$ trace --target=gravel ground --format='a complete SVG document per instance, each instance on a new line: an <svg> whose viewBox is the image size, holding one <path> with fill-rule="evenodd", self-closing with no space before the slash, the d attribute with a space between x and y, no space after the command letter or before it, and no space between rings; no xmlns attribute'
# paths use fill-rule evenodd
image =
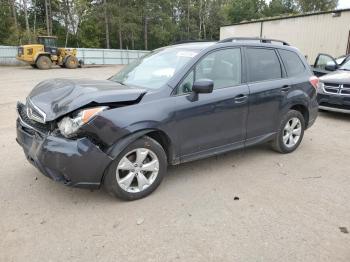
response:
<svg viewBox="0 0 350 262"><path fill-rule="evenodd" d="M101 190L93 191L65 187L43 176L25 160L24 154L15 141L15 104L17 100L23 100L34 85L44 79L58 77L104 79L116 72L119 66L86 68L73 70L57 69L42 71L26 67L0 67L0 181L0 261L180 261L333 261L350 261L350 227L350 175L348 162L350 158L350 116L322 112L314 126L306 132L303 142L297 151L288 155L276 154L266 145L259 146L170 168L168 174L159 188L147 198L132 202L124 202L114 199Z"/></svg>

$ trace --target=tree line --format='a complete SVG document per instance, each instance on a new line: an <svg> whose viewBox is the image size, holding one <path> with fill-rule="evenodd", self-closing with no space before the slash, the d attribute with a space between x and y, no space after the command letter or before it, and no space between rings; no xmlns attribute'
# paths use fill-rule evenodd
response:
<svg viewBox="0 0 350 262"><path fill-rule="evenodd" d="M37 35L54 35L58 37L59 46L103 48L138 49L152 49L179 41L192 40L217 40L219 36L219 30L220 26L254 19L319 11L334 10L337 6L339 0L0 0L0 45L17 45L29 43L34 43Z"/></svg>

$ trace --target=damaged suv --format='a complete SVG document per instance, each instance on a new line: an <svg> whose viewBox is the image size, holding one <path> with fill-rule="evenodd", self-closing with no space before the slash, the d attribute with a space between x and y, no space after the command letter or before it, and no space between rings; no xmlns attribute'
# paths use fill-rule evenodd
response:
<svg viewBox="0 0 350 262"><path fill-rule="evenodd" d="M305 59L296 49L281 41L264 39L231 38L218 42L200 42L181 44L158 49L126 67L106 81L54 79L41 82L30 92L25 104L18 102L17 141L22 146L27 159L41 172L54 180L76 187L97 188L103 185L110 194L126 200L140 199L155 190L165 175L168 165L174 165L269 141L274 149L282 153L292 153L301 143L305 130L315 122L318 108L316 97L317 78L313 76Z"/></svg>

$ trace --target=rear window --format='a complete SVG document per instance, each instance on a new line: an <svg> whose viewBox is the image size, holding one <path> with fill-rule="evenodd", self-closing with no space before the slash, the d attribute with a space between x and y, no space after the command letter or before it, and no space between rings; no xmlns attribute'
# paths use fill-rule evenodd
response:
<svg viewBox="0 0 350 262"><path fill-rule="evenodd" d="M273 49L255 48L247 48L248 67L249 69L250 82L254 82L267 80L278 79L282 77L282 72L280 63L276 53Z"/></svg>
<svg viewBox="0 0 350 262"><path fill-rule="evenodd" d="M287 72L287 75L291 77L299 75L305 72L305 67L299 56L294 52L280 49L279 52L281 56L282 60Z"/></svg>

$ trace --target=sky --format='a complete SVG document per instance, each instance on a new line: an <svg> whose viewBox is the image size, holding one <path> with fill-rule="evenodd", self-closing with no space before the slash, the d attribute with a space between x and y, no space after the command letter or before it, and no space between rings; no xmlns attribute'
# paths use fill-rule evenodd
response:
<svg viewBox="0 0 350 262"><path fill-rule="evenodd" d="M339 9L350 8L350 0L339 0L339 1L337 9Z"/></svg>

